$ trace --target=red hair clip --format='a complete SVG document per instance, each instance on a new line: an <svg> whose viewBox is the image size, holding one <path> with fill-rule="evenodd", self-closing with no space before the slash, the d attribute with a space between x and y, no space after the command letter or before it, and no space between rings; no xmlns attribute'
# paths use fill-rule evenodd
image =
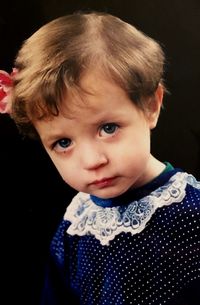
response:
<svg viewBox="0 0 200 305"><path fill-rule="evenodd" d="M1 70L0 71L0 113L10 113L11 107L11 93L13 86L13 78L16 73L17 73L17 69L15 67L12 72L10 74L5 71Z"/></svg>

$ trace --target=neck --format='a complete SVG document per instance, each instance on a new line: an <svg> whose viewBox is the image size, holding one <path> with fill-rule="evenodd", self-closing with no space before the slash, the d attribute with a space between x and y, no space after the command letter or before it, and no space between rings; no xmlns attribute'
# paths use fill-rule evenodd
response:
<svg viewBox="0 0 200 305"><path fill-rule="evenodd" d="M146 167L143 174L141 176L137 183L137 185L134 185L134 188L140 187L145 184L151 181L156 177L161 174L164 170L166 166L165 164L161 162L151 155L150 156L150 157Z"/></svg>

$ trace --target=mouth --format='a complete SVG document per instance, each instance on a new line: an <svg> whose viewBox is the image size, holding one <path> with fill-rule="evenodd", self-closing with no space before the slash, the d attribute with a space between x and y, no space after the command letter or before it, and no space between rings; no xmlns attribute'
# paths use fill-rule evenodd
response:
<svg viewBox="0 0 200 305"><path fill-rule="evenodd" d="M114 182L117 177L111 177L109 178L104 178L100 180L96 180L89 184L90 185L95 186L99 188L103 188L105 187L112 186Z"/></svg>

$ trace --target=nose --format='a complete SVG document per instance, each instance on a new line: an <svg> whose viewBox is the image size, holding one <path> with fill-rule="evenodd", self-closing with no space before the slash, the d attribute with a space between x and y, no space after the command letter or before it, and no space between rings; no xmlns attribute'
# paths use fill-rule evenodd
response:
<svg viewBox="0 0 200 305"><path fill-rule="evenodd" d="M88 143L84 143L84 145L82 145L80 152L80 156L82 168L86 169L87 170L94 170L99 168L107 164L108 162L108 158L106 154L100 146L98 145Z"/></svg>

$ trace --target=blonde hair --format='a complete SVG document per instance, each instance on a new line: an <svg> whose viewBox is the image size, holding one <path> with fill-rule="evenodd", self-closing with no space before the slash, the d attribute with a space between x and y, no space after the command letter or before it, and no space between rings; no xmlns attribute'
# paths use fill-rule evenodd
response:
<svg viewBox="0 0 200 305"><path fill-rule="evenodd" d="M43 26L24 42L16 57L15 65L19 72L16 76L12 108L12 116L22 132L30 135L35 133L33 121L43 119L52 115L58 115L63 98L68 91L74 88L80 88L80 80L83 73L94 67L98 67L114 81L125 90L130 98L138 107L145 108L145 98L154 94L158 84L163 82L164 53L160 45L154 40L135 28L135 27L110 14L97 12L85 13L78 12L71 15L60 17L50 22Z"/></svg>

